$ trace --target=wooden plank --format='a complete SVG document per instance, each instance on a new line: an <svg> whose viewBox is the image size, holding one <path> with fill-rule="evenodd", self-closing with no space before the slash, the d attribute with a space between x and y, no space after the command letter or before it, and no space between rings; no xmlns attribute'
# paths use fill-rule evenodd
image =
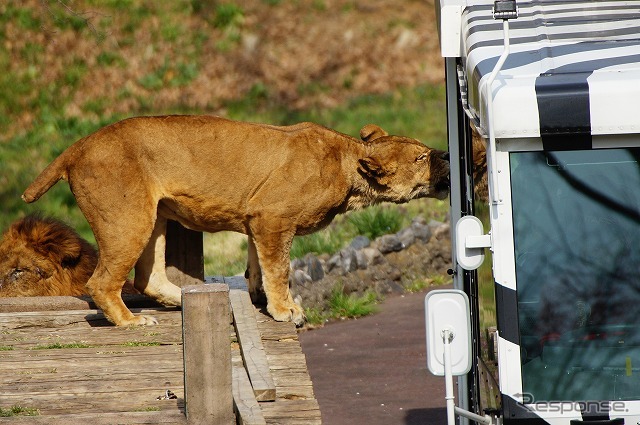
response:
<svg viewBox="0 0 640 425"><path fill-rule="evenodd" d="M173 344L182 345L182 326L166 324L152 328L139 328L105 327L88 329L79 327L53 330L49 328L32 328L28 333L15 331L7 331L0 334L0 345L7 347L31 349L53 344L65 345L66 344L81 343L95 347L110 347L114 349L135 345L150 344L158 344L162 345Z"/></svg>
<svg viewBox="0 0 640 425"><path fill-rule="evenodd" d="M76 310L41 312L22 312L0 313L0 330L21 329L35 327L40 327L59 328L67 326L83 326L87 327L100 326L113 326L105 318L101 310L91 309L89 310ZM162 326L165 313L180 311L176 308L132 308L131 311L135 314L139 314L154 315L159 321ZM172 318L172 314L167 317Z"/></svg>
<svg viewBox="0 0 640 425"><path fill-rule="evenodd" d="M90 296L38 296L36 297L6 297L0 298L0 313L17 312L51 311L64 310L76 310L95 309L97 308ZM163 307L158 303L145 295L123 294L122 299L129 308L156 307Z"/></svg>
<svg viewBox="0 0 640 425"><path fill-rule="evenodd" d="M186 417L179 411L166 411L143 412L132 412L125 415L119 412L115 413L92 413L72 414L60 416L54 416L50 415L42 416L17 416L4 418L0 418L0 423L23 424L67 425L72 424L109 425L117 424L128 425L179 424L186 424Z"/></svg>
<svg viewBox="0 0 640 425"><path fill-rule="evenodd" d="M261 406L263 413L268 424L293 425L321 425L321 417L319 407L316 400L278 400L278 403L262 403Z"/></svg>
<svg viewBox="0 0 640 425"><path fill-rule="evenodd" d="M257 400L260 401L272 401L276 399L276 387L270 374L269 365L261 339L255 318L255 310L252 304L248 292L237 290L231 290L229 295L233 312L234 324L243 360Z"/></svg>
<svg viewBox="0 0 640 425"><path fill-rule="evenodd" d="M213 423L228 424L234 421L232 386L231 357L229 334L227 325L230 313L228 286L219 284L186 286L182 288L185 390L185 397L187 417L190 424L209 424Z"/></svg>
<svg viewBox="0 0 640 425"><path fill-rule="evenodd" d="M244 367L240 366L233 366L233 386L234 408L236 412L237 421L238 425L267 425L264 418L259 404L255 397L251 383Z"/></svg>

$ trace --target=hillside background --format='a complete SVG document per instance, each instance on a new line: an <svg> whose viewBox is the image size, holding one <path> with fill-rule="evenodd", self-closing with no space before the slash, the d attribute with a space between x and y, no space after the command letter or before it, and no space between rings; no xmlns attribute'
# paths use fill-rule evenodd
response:
<svg viewBox="0 0 640 425"><path fill-rule="evenodd" d="M53 158L76 140L109 123L130 116L175 113L204 113L251 121L284 124L310 120L355 136L363 125L375 122L391 133L412 136L433 147L446 149L446 129L442 59L439 54L433 0L200 0L7 0L0 2L0 232L17 218L37 210L63 219L92 241L92 234L65 182L57 185L39 201L28 206L19 199L22 191ZM411 214L428 214L434 209L442 216L449 202L419 204Z"/></svg>

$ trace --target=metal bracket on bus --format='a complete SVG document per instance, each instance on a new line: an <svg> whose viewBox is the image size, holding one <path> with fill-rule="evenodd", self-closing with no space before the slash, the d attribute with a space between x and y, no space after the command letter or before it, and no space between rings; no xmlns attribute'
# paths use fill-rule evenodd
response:
<svg viewBox="0 0 640 425"><path fill-rule="evenodd" d="M456 258L459 265L466 270L475 270L484 262L484 249L492 247L491 234L484 234L483 224L476 216L466 216L459 219L455 227Z"/></svg>

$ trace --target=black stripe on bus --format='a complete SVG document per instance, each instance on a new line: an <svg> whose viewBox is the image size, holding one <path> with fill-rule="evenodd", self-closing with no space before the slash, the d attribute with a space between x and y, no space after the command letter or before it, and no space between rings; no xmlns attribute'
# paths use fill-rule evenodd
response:
<svg viewBox="0 0 640 425"><path fill-rule="evenodd" d="M519 345L520 334L519 336L517 298L516 291L496 283L495 287L497 322L499 334L500 337L514 344Z"/></svg>
<svg viewBox="0 0 640 425"><path fill-rule="evenodd" d="M610 40L597 42L591 41L544 47L538 49L519 52L512 52L507 58L502 68L504 70L516 68L539 62L546 58L558 58L568 55L577 55L576 60L565 66L581 66L585 71L587 66L593 71L604 67L637 62L640 55L636 54L625 55L621 56L619 52L611 50L626 47L638 47L638 40ZM479 61L473 72L475 79L490 74L500 57L496 56Z"/></svg>
<svg viewBox="0 0 640 425"><path fill-rule="evenodd" d="M529 19L521 18L509 21L509 26L511 30L519 30L545 27L550 29L557 28L562 28L567 35L576 36L581 33L581 29L586 25L597 25L601 27L605 25L610 24L612 28L604 28L607 30L624 30L624 27L620 27L624 22L629 21L637 26L640 10L629 13L609 14L598 16L593 16L588 19L582 16L565 16L557 18L551 18L545 14L536 13L531 15ZM491 19L483 23L477 22L471 25L467 25L464 33L465 39L476 33L491 31L501 31L503 27L503 22Z"/></svg>
<svg viewBox="0 0 640 425"><path fill-rule="evenodd" d="M580 402L581 416L585 422L598 421L606 421L610 420L610 407L609 403L596 402L590 401Z"/></svg>
<svg viewBox="0 0 640 425"><path fill-rule="evenodd" d="M619 28L615 28L572 32L567 31L560 33L532 33L535 35L519 36L513 33L510 38L510 44L515 45L548 41L558 42L566 40L569 43L577 41L580 43L586 41L596 41L600 43L604 41L625 43L629 45L637 45L637 40L630 41L623 39L616 39L616 37L634 36L635 38L640 32L640 25ZM501 36L503 31L499 31L500 37L493 39L478 41L469 46L468 51L469 53L478 48L489 47L502 46L504 42ZM534 29L543 26L541 20L537 20L529 25L522 25L521 29ZM502 29L502 25L494 30Z"/></svg>
<svg viewBox="0 0 640 425"><path fill-rule="evenodd" d="M539 14L542 7L547 6L544 11L545 15L550 16L557 14L565 14L591 12L596 12L602 10L613 11L630 11L632 12L640 10L640 1L636 1L632 4L615 4L616 2L612 1L605 5L594 2L586 2L583 0L533 0L535 1L523 2L521 1L517 3L519 17L527 17ZM484 5L473 5L465 7L465 13L473 13L482 11L487 13L483 15L471 17L467 22L472 22L476 20L489 19L493 20L492 12L493 8L493 4L486 4ZM563 8L551 8L555 5L559 5ZM533 12L529 11L534 8Z"/></svg>
<svg viewBox="0 0 640 425"><path fill-rule="evenodd" d="M592 145L588 78L592 73L550 73L541 75L536 79L535 86L540 124L540 133L544 150L578 150L591 149Z"/></svg>
<svg viewBox="0 0 640 425"><path fill-rule="evenodd" d="M503 425L509 425L513 424L522 425L547 425L550 424L525 406L508 395L502 394ZM527 395L523 395L524 401L526 402Z"/></svg>

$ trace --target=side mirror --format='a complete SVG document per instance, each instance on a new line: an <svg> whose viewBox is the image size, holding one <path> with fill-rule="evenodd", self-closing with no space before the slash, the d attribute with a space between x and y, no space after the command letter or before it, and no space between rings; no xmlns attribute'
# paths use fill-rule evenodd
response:
<svg viewBox="0 0 640 425"><path fill-rule="evenodd" d="M425 298L426 335L427 339L427 365L430 372L438 376L445 376L445 339L447 339L450 350L451 374L455 376L467 374L471 368L471 334L469 301L467 296L463 291L451 289L429 291Z"/></svg>

